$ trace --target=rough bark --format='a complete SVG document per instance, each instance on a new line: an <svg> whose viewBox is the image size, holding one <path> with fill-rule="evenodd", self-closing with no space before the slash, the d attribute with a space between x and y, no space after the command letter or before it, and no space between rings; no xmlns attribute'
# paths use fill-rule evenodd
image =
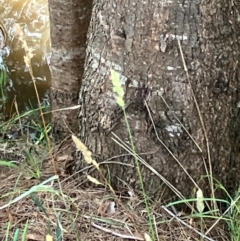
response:
<svg viewBox="0 0 240 241"><path fill-rule="evenodd" d="M114 133L124 142L129 145L129 139L123 114L116 103L109 74L111 68L120 73L123 86L125 90L125 101L128 107L126 110L137 153L185 196L192 196L196 185L190 180L189 176L208 193L210 193L209 179L202 176L211 174L211 165L214 178L218 179L227 188L236 188L240 177L239 156L239 92L240 26L239 3L235 1L222 0L206 1L160 1L148 0L118 1L96 0L94 6L88 36L88 43L84 77L82 83L79 100L81 107L79 117L79 137L95 155L99 162L112 158L115 164L108 164L109 171L114 184L124 186L122 180L133 186L138 187L138 178L133 157L112 139ZM142 172L148 193L163 195L162 180L142 164ZM74 164L74 170L79 170L85 165L79 152ZM180 40L189 75L189 80L184 69L178 44ZM150 110L156 129L155 133L149 113L146 108L145 101ZM175 160L168 150L178 159L179 163Z"/></svg>
<svg viewBox="0 0 240 241"><path fill-rule="evenodd" d="M75 0L66 2L64 1L49 0L50 26L52 51L51 62L52 84L51 91L52 109L55 110L70 107L77 105L79 91L83 70L86 48L86 37L91 15L92 4L92 0L81 1ZM71 130L77 133L78 128L77 119L77 110L65 110L65 111L52 112L52 120L55 132L59 137L63 137Z"/></svg>

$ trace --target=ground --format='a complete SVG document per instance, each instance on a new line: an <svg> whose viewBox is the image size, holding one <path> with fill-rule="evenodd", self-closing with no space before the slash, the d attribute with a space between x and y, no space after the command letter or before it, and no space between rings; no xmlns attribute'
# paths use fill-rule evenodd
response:
<svg viewBox="0 0 240 241"><path fill-rule="evenodd" d="M105 240L152 240L144 238L144 234L150 235L149 227L150 227L143 198L140 191L128 189L116 192L111 191L107 185L103 186L96 186L92 185L91 188L86 188L85 181L85 175L68 174L67 168L68 162L72 160L68 155L70 149L74 146L70 137L66 141L61 143L53 148L52 154L46 153L40 145L36 147L39 160L42 158L39 175L38 178L33 177L33 170L36 171L29 162L23 159L17 168L12 168L4 166L0 166L0 240L14 240L13 236L18 228L21 236L28 220L26 239L27 240L51 240L51 236L54 240ZM154 233L158 236L155 240L217 240L230 240L227 230L226 223L215 218L202 218L194 217L189 213L185 213L170 207L166 207L164 200L150 200L150 210L153 215ZM55 167L57 170L58 178L45 184L40 190L27 194L31 188L36 187L47 179L55 176ZM23 146L20 141L11 149L18 157L22 155L19 151L19 145ZM62 237L62 239L56 239L56 233ZM207 236L202 239L200 234ZM25 197L19 196L25 193ZM20 197L18 201L14 199Z"/></svg>

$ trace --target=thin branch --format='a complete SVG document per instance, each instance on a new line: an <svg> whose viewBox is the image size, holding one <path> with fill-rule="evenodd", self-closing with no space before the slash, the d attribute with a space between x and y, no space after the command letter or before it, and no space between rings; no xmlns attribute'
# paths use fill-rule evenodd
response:
<svg viewBox="0 0 240 241"><path fill-rule="evenodd" d="M128 234L125 234L116 232L113 230L106 228L103 227L98 225L93 222L91 222L92 226L105 232L109 233L118 237L120 237L124 239L130 239L144 241L144 238L139 237Z"/></svg>

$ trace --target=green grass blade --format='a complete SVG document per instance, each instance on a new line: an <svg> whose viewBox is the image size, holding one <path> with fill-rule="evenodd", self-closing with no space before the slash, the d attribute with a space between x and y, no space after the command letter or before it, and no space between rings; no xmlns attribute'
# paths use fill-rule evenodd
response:
<svg viewBox="0 0 240 241"><path fill-rule="evenodd" d="M38 185L34 186L27 191L22 194L14 199L8 203L0 207L0 210L10 206L11 204L15 203L29 195L34 192L40 192L45 191L53 193L58 195L58 192L52 188L48 186L45 186L45 184L54 180L58 178L58 176L54 175Z"/></svg>
<svg viewBox="0 0 240 241"><path fill-rule="evenodd" d="M30 196L34 202L40 210L41 211L48 217L49 217L46 211L38 197L33 193L31 193Z"/></svg>
<svg viewBox="0 0 240 241"><path fill-rule="evenodd" d="M27 221L24 228L21 241L25 241L28 239L26 239L28 227L28 219Z"/></svg>
<svg viewBox="0 0 240 241"><path fill-rule="evenodd" d="M62 230L61 226L62 228L61 223L61 215L58 215L57 226L56 231L57 239L55 240L60 241L64 240L63 239L63 235Z"/></svg>
<svg viewBox="0 0 240 241"><path fill-rule="evenodd" d="M9 221L8 224L5 237L5 241L8 241L9 233L11 225L11 224Z"/></svg>
<svg viewBox="0 0 240 241"><path fill-rule="evenodd" d="M15 162L10 161L0 160L0 166L4 166L13 168L17 168L19 166L13 163Z"/></svg>
<svg viewBox="0 0 240 241"><path fill-rule="evenodd" d="M18 241L19 233L20 232L19 228L17 228L14 234L13 241Z"/></svg>

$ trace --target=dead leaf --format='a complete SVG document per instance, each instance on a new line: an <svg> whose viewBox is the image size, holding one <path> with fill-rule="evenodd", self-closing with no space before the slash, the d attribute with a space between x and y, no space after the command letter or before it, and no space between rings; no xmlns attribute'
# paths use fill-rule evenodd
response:
<svg viewBox="0 0 240 241"><path fill-rule="evenodd" d="M105 217L108 209L109 203L108 201L104 201L106 202L101 202L100 206L99 207L97 212L98 214L99 215L103 217L104 215Z"/></svg>
<svg viewBox="0 0 240 241"><path fill-rule="evenodd" d="M44 237L45 236L36 234L30 233L26 235L26 240L35 240L33 241L37 240L35 241L40 241L44 240Z"/></svg>

